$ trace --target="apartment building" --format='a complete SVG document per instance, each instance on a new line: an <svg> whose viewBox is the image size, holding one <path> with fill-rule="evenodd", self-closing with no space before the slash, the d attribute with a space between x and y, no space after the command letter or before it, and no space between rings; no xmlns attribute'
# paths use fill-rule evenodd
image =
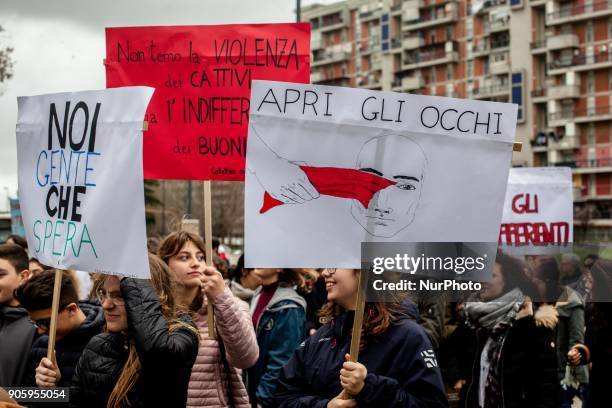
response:
<svg viewBox="0 0 612 408"><path fill-rule="evenodd" d="M610 240L609 229L611 225L612 179L612 0L573 1L530 1L532 16L531 32L532 36L531 48L533 73L531 90L534 121L533 161L536 166L557 165L569 166L573 168L574 193L577 225L584 230L591 226L590 233L596 237Z"/></svg>
<svg viewBox="0 0 612 408"><path fill-rule="evenodd" d="M523 152L513 155L513 164L521 166L563 165L572 167L574 175L577 233L589 240L612 240L612 223L610 219L612 190L612 0L346 0L326 5L312 5L302 9L302 20L311 23L312 35L311 79L313 83L514 103L518 105L517 141L523 142Z"/></svg>

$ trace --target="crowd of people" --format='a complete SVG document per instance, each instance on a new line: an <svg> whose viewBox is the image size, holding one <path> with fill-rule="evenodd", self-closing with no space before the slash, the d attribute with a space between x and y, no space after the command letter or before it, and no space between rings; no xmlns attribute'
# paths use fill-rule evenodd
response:
<svg viewBox="0 0 612 408"><path fill-rule="evenodd" d="M455 405L478 408L519 407L571 407L579 398L583 408L607 407L607 370L612 364L612 262L592 256L581 259L578 255L513 257L499 252L491 280L463 302L447 302L442 294L426 301L366 302L357 362L350 358L351 335L354 322L360 269L246 269L243 256L232 269L215 253L212 266L206 266L204 241L196 234L178 230L149 246L150 280L63 270L53 358L47 358L55 271L28 256L26 240L13 235L0 248L0 387L68 387L70 407L331 407L444 407ZM0 406L20 406L0 391ZM208 303L214 312L214 327L209 331ZM67 404L36 402L32 406L63 406Z"/></svg>

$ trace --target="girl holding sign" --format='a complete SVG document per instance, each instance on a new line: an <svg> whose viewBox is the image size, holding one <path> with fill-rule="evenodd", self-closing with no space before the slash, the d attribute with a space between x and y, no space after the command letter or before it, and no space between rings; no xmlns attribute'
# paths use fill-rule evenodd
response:
<svg viewBox="0 0 612 408"><path fill-rule="evenodd" d="M98 407L103 408L168 406L173 407L184 406L187 399L187 388L191 368L196 358L198 343L197 331L188 315L178 317L173 290L172 277L166 265L157 256L149 255L151 281L113 276L103 276L103 283L97 294L105 314L107 332L93 337L83 352L75 372L70 389L70 405L76 407Z"/></svg>
<svg viewBox="0 0 612 408"><path fill-rule="evenodd" d="M418 314L415 304L409 302L395 303L366 303L359 363L347 362L357 297L359 270L345 269L325 269L323 273L328 294L328 302L320 312L321 321L325 323L316 333L299 346L291 359L281 371L275 399L280 407L408 407L425 406L429 408L448 406L435 354L426 332L416 321ZM345 399L349 394L353 399Z"/></svg>
<svg viewBox="0 0 612 408"><path fill-rule="evenodd" d="M247 304L234 296L226 286L222 276L216 268L206 266L204 257L205 245L200 236L184 231L169 234L161 244L158 252L160 256L169 266L177 282L175 293L179 302L189 307L190 311L195 315L200 337L200 344L197 359L191 371L188 393L187 407L227 407L246 408L250 407L246 389L241 378L241 370L254 365L258 359L259 351ZM218 340L208 336L208 324L206 303L209 299L213 302Z"/></svg>

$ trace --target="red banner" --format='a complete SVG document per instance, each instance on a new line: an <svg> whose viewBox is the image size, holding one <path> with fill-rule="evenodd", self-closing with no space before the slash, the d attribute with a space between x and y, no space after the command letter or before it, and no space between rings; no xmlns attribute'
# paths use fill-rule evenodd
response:
<svg viewBox="0 0 612 408"><path fill-rule="evenodd" d="M157 88L144 118L150 126L144 134L144 178L233 181L244 180L245 157L251 81L255 79L308 83L310 79L310 26L306 23L227 25L213 26L127 27L106 29L106 65L107 87L143 85Z"/></svg>

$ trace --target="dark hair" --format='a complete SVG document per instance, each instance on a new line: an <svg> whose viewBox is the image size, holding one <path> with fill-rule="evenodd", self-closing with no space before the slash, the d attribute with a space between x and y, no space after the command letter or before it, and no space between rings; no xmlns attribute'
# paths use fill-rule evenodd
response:
<svg viewBox="0 0 612 408"><path fill-rule="evenodd" d="M14 267L17 274L24 270L27 270L29 266L28 256L26 250L22 247L18 245L10 244L0 244L0 259L6 260L8 262Z"/></svg>
<svg viewBox="0 0 612 408"><path fill-rule="evenodd" d="M231 269L230 274L230 280L238 282L240 282L244 268L244 253L240 255L240 256L235 267Z"/></svg>
<svg viewBox="0 0 612 408"><path fill-rule="evenodd" d="M501 251L498 251L496 256L495 263L499 264L504 283L504 287L503 292L504 294L516 288L518 288L526 295L533 299L537 297L537 290L534 285L527 276L525 272L525 266L521 260L506 254Z"/></svg>
<svg viewBox="0 0 612 408"><path fill-rule="evenodd" d="M167 265L170 258L179 253L185 244L192 242L201 252L205 254L205 243L199 235L189 232L181 230L182 231L173 232L166 236L159 245L157 252L157 254Z"/></svg>
<svg viewBox="0 0 612 408"><path fill-rule="evenodd" d="M46 270L30 278L22 285L15 290L14 295L22 307L29 311L34 311L47 309L52 307L52 303L55 277L55 270ZM78 294L68 271L62 271L61 288L59 306L60 310L72 303L78 304L79 299Z"/></svg>
<svg viewBox="0 0 612 408"><path fill-rule="evenodd" d="M28 248L27 240L22 236L14 234L12 234L8 236L6 241L5 242L9 240L10 238L14 243L14 244L19 246L27 250Z"/></svg>

